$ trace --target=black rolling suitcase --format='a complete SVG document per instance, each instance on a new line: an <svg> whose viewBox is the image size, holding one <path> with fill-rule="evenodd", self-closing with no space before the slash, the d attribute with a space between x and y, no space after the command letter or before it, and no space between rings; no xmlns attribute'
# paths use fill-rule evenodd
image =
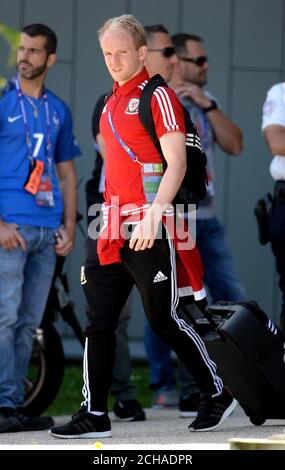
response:
<svg viewBox="0 0 285 470"><path fill-rule="evenodd" d="M222 302L208 307L205 315L208 319L200 318L192 319L203 339L210 355L217 363L219 375L243 408L253 424L260 425L264 423L266 419L285 419L285 337L282 333L259 307L257 303L253 301L236 303Z"/></svg>

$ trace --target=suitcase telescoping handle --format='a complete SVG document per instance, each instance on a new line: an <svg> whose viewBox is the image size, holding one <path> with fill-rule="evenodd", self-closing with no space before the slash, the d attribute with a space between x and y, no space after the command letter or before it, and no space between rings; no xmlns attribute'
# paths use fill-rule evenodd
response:
<svg viewBox="0 0 285 470"><path fill-rule="evenodd" d="M208 306L201 306L199 305L198 309L208 321L209 323L212 327L214 331L216 330L219 325L214 319L212 315L208 312L207 307ZM183 304L179 306L179 307L187 317L189 317L194 326L197 331L199 331L200 326L199 324L193 316L186 308Z"/></svg>

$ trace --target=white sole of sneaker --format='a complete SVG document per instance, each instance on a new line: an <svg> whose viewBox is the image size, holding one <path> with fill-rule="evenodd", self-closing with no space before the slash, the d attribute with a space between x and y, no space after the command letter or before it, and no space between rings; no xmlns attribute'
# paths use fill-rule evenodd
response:
<svg viewBox="0 0 285 470"><path fill-rule="evenodd" d="M230 416L236 407L238 403L237 400L233 399L233 401L229 407L227 408L222 416L221 420L216 425L209 428L198 429L190 428L189 427L190 432L204 432L211 431L217 428L226 418Z"/></svg>
<svg viewBox="0 0 285 470"><path fill-rule="evenodd" d="M197 416L197 411L180 411L180 418L184 418L195 417Z"/></svg>
<svg viewBox="0 0 285 470"><path fill-rule="evenodd" d="M135 418L133 417L125 418L121 418L117 416L115 416L115 421L120 422L131 422L135 420Z"/></svg>
<svg viewBox="0 0 285 470"><path fill-rule="evenodd" d="M110 431L100 432L92 432L79 435L61 435L54 433L50 431L49 432L50 435L56 438L65 439L82 439L101 438L111 438L112 436L112 434L111 429Z"/></svg>
<svg viewBox="0 0 285 470"><path fill-rule="evenodd" d="M139 419L138 420L136 416L134 416L126 418L120 418L119 416L115 415L115 421L118 422L139 422L144 421L146 420L146 416L144 414L144 417Z"/></svg>

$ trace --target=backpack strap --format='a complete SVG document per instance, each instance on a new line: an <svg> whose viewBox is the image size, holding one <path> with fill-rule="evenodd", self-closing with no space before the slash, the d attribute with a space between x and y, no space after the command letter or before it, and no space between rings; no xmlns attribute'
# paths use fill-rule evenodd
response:
<svg viewBox="0 0 285 470"><path fill-rule="evenodd" d="M198 204L206 195L207 191L206 187L208 183L206 170L207 160L206 156L203 152L197 131L192 121L189 113L183 105L186 134L186 157L187 167L185 175L174 201L179 204ZM166 168L167 163L162 151L159 140L156 134L155 125L153 119L151 105L151 100L156 88L160 86L169 87L160 75L155 75L147 83L142 92L140 100L138 114L143 126L151 138Z"/></svg>
<svg viewBox="0 0 285 470"><path fill-rule="evenodd" d="M159 140L156 133L155 126L152 113L151 104L152 96L156 88L160 86L168 87L168 86L164 79L158 74L149 79L149 80L142 92L140 99L139 108L138 112L139 118L143 126L151 138L164 163L167 167L167 164L161 148Z"/></svg>
<svg viewBox="0 0 285 470"><path fill-rule="evenodd" d="M142 92L140 100L138 113L140 121L151 138L163 161L167 167L167 163L163 154L158 137L157 136L153 119L151 104L152 95L157 87L162 86L169 88L168 85L162 77L162 76L158 74L149 79L149 80ZM181 104L183 108L185 123L186 131L187 135L190 133L191 139L187 137L186 141L186 145L192 145L192 147L197 147L202 151L200 140L198 136L196 128L191 119L190 115L188 111L183 104Z"/></svg>
<svg viewBox="0 0 285 470"><path fill-rule="evenodd" d="M101 107L99 115L99 122L101 117L101 116L104 108L107 103L107 102L112 95L113 95L113 91L111 91L106 94Z"/></svg>

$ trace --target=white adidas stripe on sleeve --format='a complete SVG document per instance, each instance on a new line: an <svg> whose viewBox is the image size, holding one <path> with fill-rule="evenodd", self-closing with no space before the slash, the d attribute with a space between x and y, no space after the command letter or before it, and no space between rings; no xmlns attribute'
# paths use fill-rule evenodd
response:
<svg viewBox="0 0 285 470"><path fill-rule="evenodd" d="M168 132L169 131L177 131L179 130L179 126L177 124L175 117L173 108L170 100L168 95L166 91L163 87L159 87L155 90L154 95L157 100L160 110L162 114L163 120L164 125Z"/></svg>

